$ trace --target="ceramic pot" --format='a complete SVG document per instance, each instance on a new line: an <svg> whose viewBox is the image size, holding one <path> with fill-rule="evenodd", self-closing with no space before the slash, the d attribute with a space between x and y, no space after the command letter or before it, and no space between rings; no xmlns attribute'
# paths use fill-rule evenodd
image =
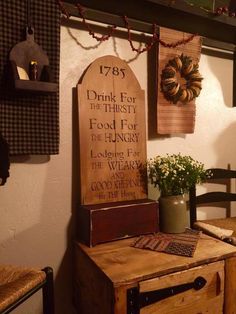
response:
<svg viewBox="0 0 236 314"><path fill-rule="evenodd" d="M161 197L159 199L159 205L160 227L160 231L166 233L180 233L184 232L187 225L187 208L185 195L173 195L175 196L171 196Z"/></svg>

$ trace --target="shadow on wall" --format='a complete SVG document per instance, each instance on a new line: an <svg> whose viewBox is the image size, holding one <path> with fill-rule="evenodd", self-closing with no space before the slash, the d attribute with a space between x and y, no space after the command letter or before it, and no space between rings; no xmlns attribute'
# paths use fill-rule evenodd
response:
<svg viewBox="0 0 236 314"><path fill-rule="evenodd" d="M58 251L58 247L57 242L61 235L65 233L65 228L62 223L60 228L57 224L57 218L54 219L54 223L58 227L53 226L53 219L49 218L48 216L54 215L55 218L57 214L57 208L53 208L50 214L45 211L41 211L40 222L16 235L14 229L10 230L11 235L7 241L0 243L1 264L8 264L21 265L29 267L41 267L50 266L54 268L55 283L54 287L55 291L55 305L57 314L75 313L72 303L73 289L72 285L73 271L73 236L73 219L72 217L67 229L67 238L68 244L63 255L63 251ZM37 294L19 307L17 313L26 314L41 313L42 303L41 294ZM60 263L58 268L57 267L57 260ZM7 251L7 255L3 254Z"/></svg>
<svg viewBox="0 0 236 314"><path fill-rule="evenodd" d="M216 157L215 163L210 167L217 168L222 168L227 169L229 165L231 169L234 170L236 169L236 144L235 146L236 138L236 122L229 125L226 129L221 132L217 138L214 144L213 143ZM224 207L213 207L215 208L202 207L198 209L198 219L202 220L209 219L221 218L225 218L227 212ZM221 191L219 190L225 191L225 186L221 185L208 184L203 187L199 186L197 187L201 192L206 192ZM236 215L236 204L232 204L231 213L232 217ZM233 112L236 117L236 109L232 108ZM232 190L236 189L235 184L232 184Z"/></svg>
<svg viewBox="0 0 236 314"><path fill-rule="evenodd" d="M218 167L227 168L228 163L229 165L230 163L231 169L236 169L236 122L233 122L224 130L222 132L217 138L214 144L214 148L217 157L215 166ZM232 114L235 114L235 118L236 116L236 108L232 108Z"/></svg>
<svg viewBox="0 0 236 314"><path fill-rule="evenodd" d="M71 209L71 218L69 224L67 228L67 248L64 255L58 271L57 275L55 279L55 294L56 300L57 314L63 314L68 313L72 314L76 312L73 306L74 284L74 269L75 269L74 265L75 261L74 254L74 243L76 239L76 233L77 221L76 223L78 204L79 206L80 194L80 183L79 160L79 155L80 157L78 134L79 134L78 115L78 105L77 90L75 87L72 91L72 186Z"/></svg>
<svg viewBox="0 0 236 314"><path fill-rule="evenodd" d="M218 81L220 85L222 92L224 105L230 108L233 106L233 102L232 98L233 92L233 54L232 52L222 51L212 50L214 49L204 47L203 49L202 47L202 53L208 56L211 56L211 58L208 58L207 61L212 73L214 74Z"/></svg>
<svg viewBox="0 0 236 314"><path fill-rule="evenodd" d="M40 222L16 235L14 230L9 230L13 233L11 238L0 244L0 249L1 263L7 263L37 267L51 266L54 270L54 285L56 314L72 314L76 313L73 304L74 265L73 248L75 239L76 225L76 209L78 205L79 197L79 169L78 127L77 101L73 92L72 133L73 131L72 174L72 189L71 204L67 205L71 207L71 213L69 222L67 226L63 220L64 214L58 211L60 205L57 200L53 201L54 193L47 191L47 194L51 194L52 204L56 205L48 209L43 209L40 213ZM20 306L17 313L41 313L42 300L40 293ZM50 156L20 156L11 158L11 162L18 163L23 163L36 164L45 163L50 161ZM62 243L58 243L58 239L63 239L66 238L66 244ZM58 247L62 247L65 251L58 249ZM27 207L27 198L24 202ZM4 256L6 249L8 254ZM58 184L63 184L63 182L58 182ZM42 198L42 205L44 201Z"/></svg>
<svg viewBox="0 0 236 314"><path fill-rule="evenodd" d="M157 88L158 84L157 79L157 56L158 52L157 49L157 45L156 45L148 52L147 59L148 75L147 82L148 86L147 87L148 98L147 115L148 121L147 119L148 127L148 139L156 139L158 135L157 134Z"/></svg>
<svg viewBox="0 0 236 314"><path fill-rule="evenodd" d="M81 42L78 37L73 34L73 29L87 30L82 22L78 21L70 20L62 16L61 25L66 27L68 33L72 40L81 48L86 51L98 49L97 48L104 43L101 41L95 41L95 45L86 45ZM134 52L135 54L134 56L128 59L125 59L120 56L119 50L117 45L116 38L127 39L127 30L116 29L114 34L111 38L113 45L114 55L125 60L128 64L136 60L139 56L139 52ZM150 43L150 38L143 33L137 34L139 33L132 33L132 41L138 41L135 45L135 49L143 49L144 45ZM90 25L88 21L88 25L92 28L92 30L95 34L99 34L98 37L109 34L108 28L100 25L91 24Z"/></svg>

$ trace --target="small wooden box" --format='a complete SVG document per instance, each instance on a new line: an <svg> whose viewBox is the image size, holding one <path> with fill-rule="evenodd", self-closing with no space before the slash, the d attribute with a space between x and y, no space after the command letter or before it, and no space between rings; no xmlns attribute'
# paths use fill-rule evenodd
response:
<svg viewBox="0 0 236 314"><path fill-rule="evenodd" d="M91 247L99 243L110 241L123 238L135 236L140 234L144 234L156 232L159 230L158 223L158 205L155 201L147 199L122 202L108 203L92 205L81 205L78 211L78 240Z"/></svg>

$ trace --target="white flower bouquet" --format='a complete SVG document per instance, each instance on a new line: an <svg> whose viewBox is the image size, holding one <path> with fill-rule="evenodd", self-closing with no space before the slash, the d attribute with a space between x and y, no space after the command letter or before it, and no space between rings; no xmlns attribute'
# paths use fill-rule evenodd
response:
<svg viewBox="0 0 236 314"><path fill-rule="evenodd" d="M166 156L157 156L148 160L147 165L148 177L153 185L159 188L161 196L180 195L190 191L188 190L195 185L203 182L212 175L211 174L210 171L205 169L203 163L195 160L190 156L182 156L180 153L171 155L167 154Z"/></svg>

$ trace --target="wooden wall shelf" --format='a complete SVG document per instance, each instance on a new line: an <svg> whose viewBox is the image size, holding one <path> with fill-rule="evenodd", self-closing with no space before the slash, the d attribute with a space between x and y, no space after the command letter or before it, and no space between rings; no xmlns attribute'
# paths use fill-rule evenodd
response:
<svg viewBox="0 0 236 314"><path fill-rule="evenodd" d="M14 86L16 90L21 91L36 92L49 93L53 93L58 91L58 84L50 82L35 81L25 80L20 80L20 79L14 81Z"/></svg>
<svg viewBox="0 0 236 314"><path fill-rule="evenodd" d="M9 72L10 81L15 89L17 91L40 92L44 92L49 93L58 91L58 84L53 82L51 70L49 63L49 59L47 55L43 50L34 40L34 29L32 28L26 27L26 40L18 43L11 49L9 57Z"/></svg>

